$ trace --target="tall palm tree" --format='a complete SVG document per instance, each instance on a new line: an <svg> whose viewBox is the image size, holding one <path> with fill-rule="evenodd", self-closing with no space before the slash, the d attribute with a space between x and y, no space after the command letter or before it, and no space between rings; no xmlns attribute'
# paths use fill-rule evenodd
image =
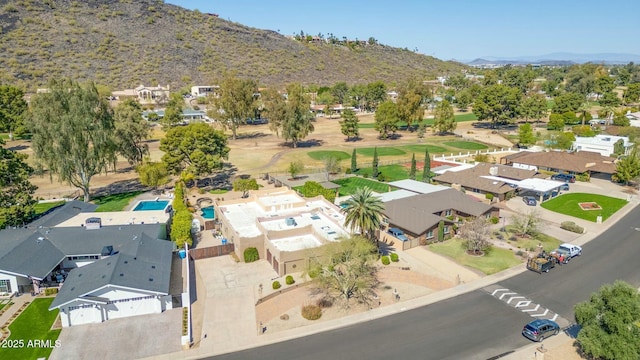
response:
<svg viewBox="0 0 640 360"><path fill-rule="evenodd" d="M382 214L384 210L384 205L381 199L372 195L371 189L367 187L357 188L350 199L345 202L345 206L343 210L346 214L345 221L345 226L350 228L352 232L360 231L361 235L373 241L375 230L381 225Z"/></svg>

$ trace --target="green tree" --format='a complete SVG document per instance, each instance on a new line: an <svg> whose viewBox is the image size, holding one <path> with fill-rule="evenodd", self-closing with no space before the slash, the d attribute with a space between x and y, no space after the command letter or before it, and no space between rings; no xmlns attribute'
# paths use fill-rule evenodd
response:
<svg viewBox="0 0 640 360"><path fill-rule="evenodd" d="M315 130L312 122L313 116L310 112L310 101L304 93L301 84L290 84L287 88L287 93L288 97L286 103L286 109L285 116L281 123L281 133L285 141L290 141L295 149L299 142Z"/></svg>
<svg viewBox="0 0 640 360"><path fill-rule="evenodd" d="M617 281L613 284L601 287L599 291L591 295L589 301L578 303L575 307L575 317L577 322L581 327L577 340L583 352L592 358L609 360L637 360L640 356L640 295L636 287L622 281Z"/></svg>
<svg viewBox="0 0 640 360"><path fill-rule="evenodd" d="M348 85L344 82L338 82L333 86L331 90L331 94L336 100L339 104L343 104L348 100L347 98L348 92L349 94L349 89Z"/></svg>
<svg viewBox="0 0 640 360"><path fill-rule="evenodd" d="M373 158L372 163L372 176L373 178L377 178L379 174L378 165L379 159L378 161L377 147L375 147L374 150Z"/></svg>
<svg viewBox="0 0 640 360"><path fill-rule="evenodd" d="M615 181L617 181L626 184L640 176L640 159L636 150L634 149L630 154L626 156L621 158L616 164L616 171L613 177Z"/></svg>
<svg viewBox="0 0 640 360"><path fill-rule="evenodd" d="M412 154L411 166L410 170L409 177L411 180L415 180L416 178L416 164L415 153Z"/></svg>
<svg viewBox="0 0 640 360"><path fill-rule="evenodd" d="M117 106L114 111L114 117L115 131L114 140L116 147L118 153L128 160L130 165L137 165L141 164L145 156L149 154L149 148L145 141L149 138L150 133L150 129L147 121L143 119L141 106L132 99L126 99Z"/></svg>
<svg viewBox="0 0 640 360"><path fill-rule="evenodd" d="M380 227L384 209L384 204L381 199L373 195L371 189L367 187L362 187L356 189L351 198L344 202L344 207L343 211L346 213L345 220L345 226L351 229L351 233L360 233L364 237L372 241L375 236L375 231Z"/></svg>
<svg viewBox="0 0 640 360"><path fill-rule="evenodd" d="M401 86L399 89L398 97L396 103L398 121L405 122L410 127L412 123L421 121L424 114L424 109L422 106L422 100L426 92L426 90L422 84L414 80L412 80Z"/></svg>
<svg viewBox="0 0 640 360"><path fill-rule="evenodd" d="M272 87L263 92L261 96L263 109L262 114L269 119L269 129L279 137L284 119L287 115L287 106L285 97Z"/></svg>
<svg viewBox="0 0 640 360"><path fill-rule="evenodd" d="M324 167L327 179L327 181L331 181L331 175L334 174L339 173L341 170L340 164L338 159L334 156L328 156L323 159Z"/></svg>
<svg viewBox="0 0 640 360"><path fill-rule="evenodd" d="M565 123L563 116L559 114L551 114L549 120L547 124L547 128L550 130L558 130L560 131L564 129Z"/></svg>
<svg viewBox="0 0 640 360"><path fill-rule="evenodd" d="M297 160L289 163L288 170L289 174L290 174L292 179L296 179L298 174L300 174L304 169L304 165L301 160Z"/></svg>
<svg viewBox="0 0 640 360"><path fill-rule="evenodd" d="M455 119L454 112L452 105L446 100L441 100L436 107L434 117L433 129L441 134L449 133L455 130L457 123Z"/></svg>
<svg viewBox="0 0 640 360"><path fill-rule="evenodd" d="M376 263L377 259L376 250L373 244L366 239L359 237L354 237L337 242L333 242L322 247L318 250L312 250L309 255L310 261L306 273L311 274L317 274L314 280L315 286L328 298L337 302L341 307L348 308L352 299L365 304L371 304L376 295L373 290L378 283Z"/></svg>
<svg viewBox="0 0 640 360"><path fill-rule="evenodd" d="M213 99L215 118L220 118L225 127L232 130L232 139L235 140L237 136L237 131L238 127L246 123L246 119L251 118L255 115L257 104L255 97L258 91L257 84L254 80L237 78L234 73L227 73L224 77L220 85L220 92L219 96Z"/></svg>
<svg viewBox="0 0 640 360"><path fill-rule="evenodd" d="M623 96L623 100L625 104L633 104L637 103L640 99L640 83L632 83L634 84L629 84L626 90L624 91Z"/></svg>
<svg viewBox="0 0 640 360"><path fill-rule="evenodd" d="M354 148L352 152L351 159L351 169L350 167L351 173L353 173L357 172L358 168L357 166L356 149Z"/></svg>
<svg viewBox="0 0 640 360"><path fill-rule="evenodd" d="M151 187L155 189L159 186L167 184L169 181L169 172L166 166L163 162L157 162L147 161L135 168L139 176L140 183L146 186Z"/></svg>
<svg viewBox="0 0 640 360"><path fill-rule="evenodd" d="M534 94L530 95L523 98L520 104L520 113L524 118L527 123L529 119L534 119L537 121L543 117L547 115L547 106L545 97L541 94Z"/></svg>
<svg viewBox="0 0 640 360"><path fill-rule="evenodd" d="M385 101L379 105L374 115L375 121L374 127L376 131L378 131L380 135L380 138L384 139L388 138L389 132L395 132L397 129L399 120L398 115L397 108L396 104L390 101Z"/></svg>
<svg viewBox="0 0 640 360"><path fill-rule="evenodd" d="M423 168L422 181L428 183L432 182L431 181L431 162L430 155L428 149L429 148L425 148L425 155Z"/></svg>
<svg viewBox="0 0 640 360"><path fill-rule="evenodd" d="M341 131L343 135L347 136L347 141L351 140L352 137L357 139L359 135L359 126L358 128L359 120L354 111L350 109L346 109L342 115L343 120L340 121Z"/></svg>
<svg viewBox="0 0 640 360"><path fill-rule="evenodd" d="M590 125L577 125L573 127L572 128L572 132L573 132L575 136L586 137L594 137L596 134L594 130L592 129Z"/></svg>
<svg viewBox="0 0 640 360"><path fill-rule="evenodd" d="M193 175L196 179L201 176L212 174L214 171L222 169L223 161L228 158L229 148L227 145L227 136L221 131L215 129L204 123L193 123L189 125L171 128L160 142L160 149L165 153L162 158L163 163L165 163L169 172L176 175L185 172Z"/></svg>
<svg viewBox="0 0 640 360"><path fill-rule="evenodd" d="M484 87L473 103L473 111L480 121L488 120L491 121L493 127L499 124L511 122L518 116L519 106L521 94L517 88L510 88L504 85L498 84Z"/></svg>
<svg viewBox="0 0 640 360"><path fill-rule="evenodd" d="M622 102L621 100L615 92L611 91L610 91L603 94L599 101L600 105L604 107L614 107L619 106Z"/></svg>
<svg viewBox="0 0 640 360"><path fill-rule="evenodd" d="M571 149L572 145L575 140L575 135L571 132L560 132L555 135L555 144L554 148L562 149L566 150Z"/></svg>
<svg viewBox="0 0 640 360"><path fill-rule="evenodd" d="M578 93L568 92L557 96L554 99L554 104L552 108L552 113L561 114L567 112L571 112L575 113L579 111L581 105L584 101L585 97Z"/></svg>
<svg viewBox="0 0 640 360"><path fill-rule="evenodd" d="M179 124L184 120L182 115L185 103L183 97L178 93L171 93L169 100L165 108L164 115L160 120L161 125L166 128L170 128L175 126Z"/></svg>
<svg viewBox="0 0 640 360"><path fill-rule="evenodd" d="M387 92L386 85L380 81L367 84L365 96L366 102L365 106L367 110L376 110L379 104L385 101L387 97Z"/></svg>
<svg viewBox="0 0 640 360"><path fill-rule="evenodd" d="M108 165L114 163L116 158L116 148L113 141L114 127L113 114L105 98L100 97L93 83L82 86L70 80L52 80L49 84L49 92L35 95L31 102L31 117L32 147L37 162L45 167L62 181L83 191L85 203L90 200L90 182L93 176L107 169Z"/></svg>
<svg viewBox="0 0 640 360"><path fill-rule="evenodd" d="M512 216L512 225L514 229L520 236L527 237L531 236L532 237L536 235L541 224L541 219L539 214L536 210L532 210L526 213L517 213Z"/></svg>
<svg viewBox="0 0 640 360"><path fill-rule="evenodd" d="M471 103L473 102L473 98L470 91L467 89L465 89L458 92L455 99L456 106L462 111L466 111Z"/></svg>
<svg viewBox="0 0 640 360"><path fill-rule="evenodd" d="M3 147L4 141L0 138L0 230L6 226L19 226L29 221L33 213L33 207L37 201L32 197L37 187L29 182L29 177L32 172L31 167L25 162L27 155L18 153Z"/></svg>
<svg viewBox="0 0 640 360"><path fill-rule="evenodd" d="M9 132L9 137L11 141L14 135L19 136L23 135L26 131L24 123L24 116L27 110L27 104L24 98L24 92L20 89L16 87L7 85L0 85L0 131L5 131Z"/></svg>
<svg viewBox="0 0 640 360"><path fill-rule="evenodd" d="M244 198L248 197L249 191L252 190L258 190L259 186L256 179L255 178L245 179L241 178L237 178L232 184L234 192L235 191L242 191L243 193L242 197Z"/></svg>
<svg viewBox="0 0 640 360"><path fill-rule="evenodd" d="M519 144L526 145L534 144L536 141L536 139L533 133L533 129L529 123L525 123L525 124L519 126L519 131L518 136L519 140Z"/></svg>

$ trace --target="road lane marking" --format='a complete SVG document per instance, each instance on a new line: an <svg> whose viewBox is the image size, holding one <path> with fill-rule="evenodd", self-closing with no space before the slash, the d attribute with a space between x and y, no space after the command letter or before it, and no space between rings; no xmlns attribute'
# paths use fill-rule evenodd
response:
<svg viewBox="0 0 640 360"><path fill-rule="evenodd" d="M510 304L513 299L520 298L524 299L526 297L522 296L514 296L510 298L509 299L509 300L505 302L508 304Z"/></svg>
<svg viewBox="0 0 640 360"><path fill-rule="evenodd" d="M519 307L529 306L531 303L531 301L527 300L525 301L519 301L515 306L515 308L521 308Z"/></svg>
<svg viewBox="0 0 640 360"><path fill-rule="evenodd" d="M508 292L510 293L505 293L500 296L499 299L502 300L503 300L503 297L507 295L515 295L518 293L512 292Z"/></svg>
<svg viewBox="0 0 640 360"><path fill-rule="evenodd" d="M537 306L533 309L529 309L521 310L523 312L530 312L537 311L539 309L540 305L538 304L535 305Z"/></svg>
<svg viewBox="0 0 640 360"><path fill-rule="evenodd" d="M494 295L498 292L506 291L509 291L509 289L497 289L493 291L491 295L494 296L496 296Z"/></svg>
<svg viewBox="0 0 640 360"><path fill-rule="evenodd" d="M530 316L535 317L545 316L548 312L550 310L546 309L545 309L544 313L540 314L533 314Z"/></svg>

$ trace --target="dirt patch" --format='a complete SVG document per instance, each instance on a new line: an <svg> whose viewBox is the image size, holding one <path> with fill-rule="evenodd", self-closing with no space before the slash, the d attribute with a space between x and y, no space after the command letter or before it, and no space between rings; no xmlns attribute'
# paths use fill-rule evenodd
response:
<svg viewBox="0 0 640 360"><path fill-rule="evenodd" d="M588 211L593 210L602 210L602 207L598 204L595 202L583 202L578 204L582 210Z"/></svg>

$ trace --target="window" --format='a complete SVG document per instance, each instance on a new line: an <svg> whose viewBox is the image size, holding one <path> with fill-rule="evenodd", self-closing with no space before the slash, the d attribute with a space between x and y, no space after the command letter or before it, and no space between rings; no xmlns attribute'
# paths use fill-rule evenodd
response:
<svg viewBox="0 0 640 360"><path fill-rule="evenodd" d="M452 215L452 210L450 209L445 211L445 216L447 216L447 217Z"/></svg>
<svg viewBox="0 0 640 360"><path fill-rule="evenodd" d="M429 230L428 232L427 230L426 237L428 239L430 239L434 237L433 232L433 230Z"/></svg>
<svg viewBox="0 0 640 360"><path fill-rule="evenodd" d="M5 280L0 280L0 293L11 293L11 285L9 280L3 279Z"/></svg>
<svg viewBox="0 0 640 360"><path fill-rule="evenodd" d="M449 226L444 226L443 229L443 233L445 234L449 234Z"/></svg>

